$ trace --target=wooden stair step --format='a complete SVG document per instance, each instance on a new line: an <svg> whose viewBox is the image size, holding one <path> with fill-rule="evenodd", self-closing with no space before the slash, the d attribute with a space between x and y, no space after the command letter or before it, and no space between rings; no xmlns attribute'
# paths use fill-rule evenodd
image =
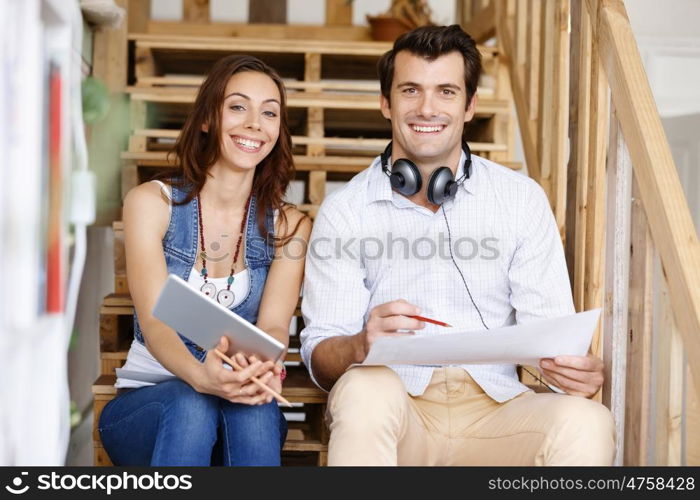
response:
<svg viewBox="0 0 700 500"><path fill-rule="evenodd" d="M324 404L327 400L327 393L318 388L311 380L304 367L299 367L295 369L288 369L288 374L283 385L282 395L292 403L317 404ZM110 399L116 395L117 390L114 386L116 379L116 374L101 374L92 385L92 393L97 399L98 395L103 401L105 398Z"/></svg>
<svg viewBox="0 0 700 500"><path fill-rule="evenodd" d="M330 90L335 91L363 93L370 93L373 95L378 96L380 92L380 85L378 81L364 80L354 81L335 79L326 79L318 81L303 81L299 80L283 79L287 93L290 94L296 91L313 91L317 92ZM163 76L142 76L137 79L135 86L140 87L169 87L173 88L190 87L198 88L203 82L206 77L195 75L167 75ZM478 87L477 91L480 97L494 94L493 89L486 87Z"/></svg>
<svg viewBox="0 0 700 500"><path fill-rule="evenodd" d="M359 156L318 156L294 155L296 170L300 172L311 171L319 171L343 173L359 173L368 167L371 162L371 158ZM167 152L163 151L151 152L153 151L139 152L126 151L121 153L121 159L139 166L147 167L170 168L175 167L172 157L168 158ZM505 161L499 161L502 165L514 170L520 170L523 166L522 162Z"/></svg>
<svg viewBox="0 0 700 500"><path fill-rule="evenodd" d="M180 51L219 52L274 53L283 53L368 56L380 57L386 52L392 48L393 42L371 41L335 40L323 40L273 39L259 38L204 36L132 33L128 36L129 41L133 41L136 47L161 50ZM496 48L479 45L478 48L484 58L492 58L497 52Z"/></svg>
<svg viewBox="0 0 700 500"><path fill-rule="evenodd" d="M292 136L293 145L321 145L326 149L330 149L339 147L356 149L375 154L381 153L387 145L388 139L382 138L329 137ZM133 132L133 136L154 140L165 139L172 141L176 140L179 136L181 130L171 129L138 129ZM470 142L470 148L474 153L485 152L496 152L507 151L507 146L504 144L498 144L483 142ZM167 147L171 148L171 142L169 142Z"/></svg>
<svg viewBox="0 0 700 500"><path fill-rule="evenodd" d="M380 110L378 95L369 94L332 92L300 92L288 94L287 106L291 108L355 109L360 110ZM132 100L157 103L182 104L193 104L197 93L197 88L181 87L146 87L128 86L125 91L130 95ZM511 102L507 100L488 98L479 99L476 111L476 117L492 116L496 114L509 114Z"/></svg>
<svg viewBox="0 0 700 500"><path fill-rule="evenodd" d="M102 314L115 314L119 315L128 314L133 314L133 301L130 295L116 294L110 294L105 296L103 300L100 312ZM301 298L299 298L295 312L300 314ZM132 310L131 313L122 312L128 309Z"/></svg>

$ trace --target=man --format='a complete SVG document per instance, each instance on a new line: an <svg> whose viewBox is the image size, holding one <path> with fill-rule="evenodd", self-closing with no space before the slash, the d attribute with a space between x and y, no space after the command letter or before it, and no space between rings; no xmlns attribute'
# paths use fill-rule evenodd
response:
<svg viewBox="0 0 700 500"><path fill-rule="evenodd" d="M489 328L572 314L574 310L561 241L545 193L533 180L477 156L471 156L462 143L463 128L474 117L481 62L474 41L456 25L448 27L422 27L400 37L378 65L382 93L381 110L392 126L392 147L340 190L327 197L316 218L307 259L302 311L306 326L301 335L302 357L317 385L330 392L327 418L330 426L329 465L536 465L611 465L614 451L614 431L610 411L590 399L603 383L602 361L594 357L562 356L540 362L544 379L567 394L535 393L519 382L514 365L349 367L364 360L376 338L412 335L439 335L450 330L411 318L419 314L444 321L463 331Z"/></svg>

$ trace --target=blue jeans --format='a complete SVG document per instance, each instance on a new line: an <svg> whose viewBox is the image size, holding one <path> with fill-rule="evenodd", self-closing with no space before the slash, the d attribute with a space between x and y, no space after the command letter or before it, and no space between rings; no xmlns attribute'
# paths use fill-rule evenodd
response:
<svg viewBox="0 0 700 500"><path fill-rule="evenodd" d="M171 380L154 385L131 390L118 396L106 405L100 417L99 430L104 447L115 465L188 466L227 465L280 466L281 448L286 438L287 424L276 402L255 406L233 403L212 395L201 394L181 380Z"/></svg>

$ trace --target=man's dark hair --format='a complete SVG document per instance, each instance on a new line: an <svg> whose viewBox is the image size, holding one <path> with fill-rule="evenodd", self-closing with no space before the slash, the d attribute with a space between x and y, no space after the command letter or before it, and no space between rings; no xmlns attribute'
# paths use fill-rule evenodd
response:
<svg viewBox="0 0 700 500"><path fill-rule="evenodd" d="M384 54L379 61L377 67L382 94L389 102L394 73L394 63L396 54L404 50L432 61L443 55L456 51L462 55L464 62L464 75L468 106L476 92L482 69L481 62L481 56L474 41L458 24L448 26L428 26L420 27L404 34L397 38L392 49Z"/></svg>

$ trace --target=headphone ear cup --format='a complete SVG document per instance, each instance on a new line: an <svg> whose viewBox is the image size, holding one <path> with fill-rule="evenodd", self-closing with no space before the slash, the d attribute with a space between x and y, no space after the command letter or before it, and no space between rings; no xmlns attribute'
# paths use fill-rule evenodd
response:
<svg viewBox="0 0 700 500"><path fill-rule="evenodd" d="M411 196L419 192L422 186L422 180L419 169L414 163L407 159L402 158L395 161L391 169L390 182L394 190L405 196Z"/></svg>
<svg viewBox="0 0 700 500"><path fill-rule="evenodd" d="M452 172L448 167L444 166L435 170L430 176L427 191L427 198L432 204L441 205L445 200L450 198L456 194L456 189L457 185Z"/></svg>

